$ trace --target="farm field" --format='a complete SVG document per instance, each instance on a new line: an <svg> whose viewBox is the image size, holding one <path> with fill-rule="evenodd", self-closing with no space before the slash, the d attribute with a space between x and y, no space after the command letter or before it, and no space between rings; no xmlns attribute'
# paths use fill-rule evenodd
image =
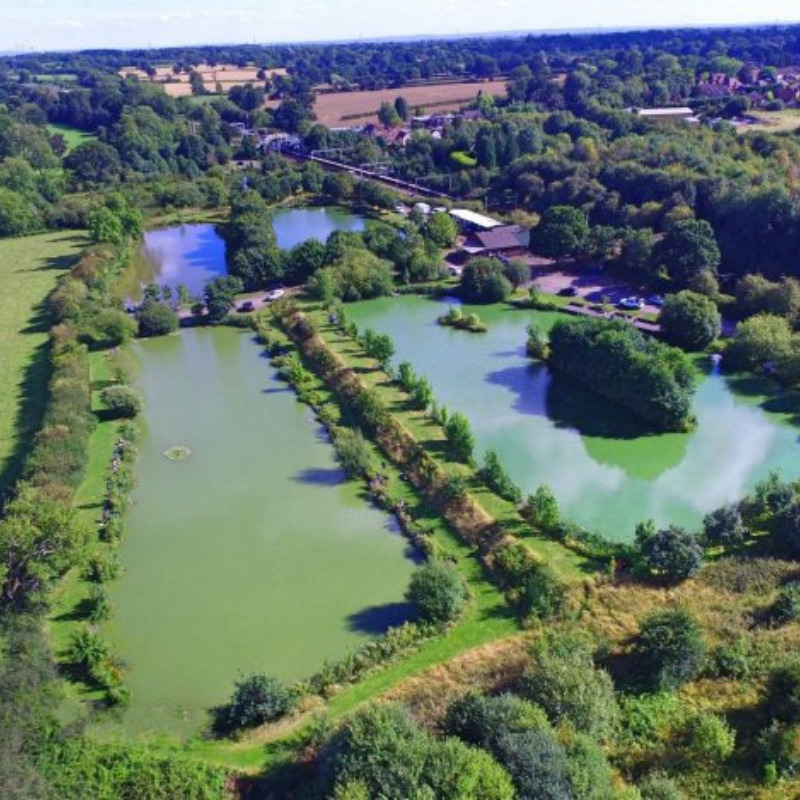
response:
<svg viewBox="0 0 800 800"><path fill-rule="evenodd" d="M748 116L755 118L757 123L745 126L739 129L741 133L754 132L787 133L797 131L800 127L800 109L786 109L777 112L757 111L750 111Z"/></svg>
<svg viewBox="0 0 800 800"><path fill-rule="evenodd" d="M206 89L210 92L215 92L218 83L223 93L227 94L233 87L261 81L258 77L259 68L254 66L242 68L232 64L223 64L212 67L207 65L199 65L195 70L203 77ZM166 93L172 97L184 97L193 95L188 74L184 72L176 75L170 66L157 67L155 76L150 77L145 72L134 67L125 67L121 69L119 74L123 76L135 76L141 80L162 84ZM278 68L265 71L267 78L287 74L285 69Z"/></svg>
<svg viewBox="0 0 800 800"><path fill-rule="evenodd" d="M314 107L315 114L321 123L330 127L334 127L350 123L367 123L377 121L377 112L382 102L394 102L395 98L401 95L407 100L409 107L413 112L418 108L439 112L456 110L474 100L479 91L496 96L506 96L506 81L491 81L406 87L369 91L345 92L317 95Z"/></svg>
<svg viewBox="0 0 800 800"><path fill-rule="evenodd" d="M48 321L42 310L42 303L60 275L71 266L85 243L83 236L74 232L60 232L0 241L0 278L3 288L0 298L0 491L8 486L14 479L21 463L25 447L36 429L43 407L48 376L47 359L47 343Z"/></svg>

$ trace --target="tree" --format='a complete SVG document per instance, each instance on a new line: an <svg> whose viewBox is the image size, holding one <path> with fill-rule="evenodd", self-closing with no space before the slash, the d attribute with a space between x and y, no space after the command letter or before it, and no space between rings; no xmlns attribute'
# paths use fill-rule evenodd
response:
<svg viewBox="0 0 800 800"><path fill-rule="evenodd" d="M526 520L540 532L545 533L549 532L559 523L560 513L557 499L549 486L542 484L533 494L528 497L522 512Z"/></svg>
<svg viewBox="0 0 800 800"><path fill-rule="evenodd" d="M569 206L551 206L543 214L539 224L531 233L531 248L536 254L558 260L580 253L587 243L589 232L589 225L585 214L579 209Z"/></svg>
<svg viewBox="0 0 800 800"><path fill-rule="evenodd" d="M438 248L448 248L452 247L458 233L458 227L454 219L447 213L440 212L432 214L428 219L424 228L424 234L426 238L435 244Z"/></svg>
<svg viewBox="0 0 800 800"><path fill-rule="evenodd" d="M610 675L604 670L597 668L594 663L591 642L579 631L547 631L537 642L532 652L533 662L524 677L524 690L526 698L544 709L553 724L563 720L569 721L576 729L598 739L610 739L618 722L619 712Z"/></svg>
<svg viewBox="0 0 800 800"><path fill-rule="evenodd" d="M151 299L146 299L138 308L135 315L138 323L139 335L143 337L151 337L164 335L174 332L179 327L179 319L177 313L165 303Z"/></svg>
<svg viewBox="0 0 800 800"><path fill-rule="evenodd" d="M511 295L512 288L504 273L504 265L499 260L491 258L477 258L470 261L463 271L461 279L461 296L465 302L480 304L486 304L504 301Z"/></svg>
<svg viewBox="0 0 800 800"><path fill-rule="evenodd" d="M667 298L660 315L659 321L665 338L671 343L689 350L703 350L721 334L721 316L714 302L709 298L691 291L685 290Z"/></svg>
<svg viewBox="0 0 800 800"><path fill-rule="evenodd" d="M405 598L415 606L421 619L427 622L438 623L450 622L459 616L467 601L467 590L463 579L455 566L442 562L431 562L419 568L413 573Z"/></svg>
<svg viewBox="0 0 800 800"><path fill-rule="evenodd" d="M218 728L226 732L257 726L284 717L293 707L293 700L287 688L275 678L261 673L253 673L235 682L235 687L228 704L221 709L217 721Z"/></svg>
<svg viewBox="0 0 800 800"><path fill-rule="evenodd" d="M91 532L78 518L72 508L27 485L22 485L16 498L6 505L0 527L0 606L20 608L26 601L44 593L50 583L79 561L90 539Z"/></svg>
<svg viewBox="0 0 800 800"><path fill-rule="evenodd" d="M562 615L566 605L567 593L566 588L550 567L545 564L540 564L533 569L525 577L521 587L519 603L522 615L543 621L552 619Z"/></svg>
<svg viewBox="0 0 800 800"><path fill-rule="evenodd" d="M114 385L103 389L100 396L102 402L111 418L131 418L137 416L142 410L142 397L137 391L130 387L122 385Z"/></svg>
<svg viewBox="0 0 800 800"><path fill-rule="evenodd" d="M666 581L678 583L696 575L703 566L703 550L696 536L677 526L671 526L646 538L640 545L641 554L648 570L656 573Z"/></svg>
<svg viewBox="0 0 800 800"><path fill-rule="evenodd" d="M103 142L92 140L80 144L70 152L64 160L64 167L71 172L73 180L80 186L91 188L107 185L116 182L122 170L122 164L118 153L114 148Z"/></svg>
<svg viewBox="0 0 800 800"><path fill-rule="evenodd" d="M117 245L124 243L125 235L122 222L118 216L108 208L104 206L92 211L89 216L88 225L91 237L96 242Z"/></svg>
<svg viewBox="0 0 800 800"><path fill-rule="evenodd" d="M451 459L465 463L470 463L474 452L475 440L469 422L465 416L459 412L455 412L450 416L445 425L445 430L448 454Z"/></svg>
<svg viewBox="0 0 800 800"><path fill-rule="evenodd" d="M735 369L762 370L766 364L774 364L788 357L793 347L791 326L785 318L769 314L759 314L746 320L738 325L735 336L726 351L726 358Z"/></svg>
<svg viewBox="0 0 800 800"><path fill-rule="evenodd" d="M519 259L510 259L504 268L504 275L515 290L532 279L531 278L531 269L525 262Z"/></svg>
<svg viewBox="0 0 800 800"><path fill-rule="evenodd" d="M635 665L643 681L654 691L670 691L676 689L699 674L705 650L701 627L695 617L683 609L676 609L652 614L645 618L634 648Z"/></svg>
<svg viewBox="0 0 800 800"><path fill-rule="evenodd" d="M243 282L237 276L228 276L218 278L208 284L204 291L204 299L206 304L208 321L212 323L221 321L228 313L234 304L235 296L243 290Z"/></svg>
<svg viewBox="0 0 800 800"><path fill-rule="evenodd" d="M709 546L721 546L727 548L733 548L741 546L744 542L747 535L747 530L744 524L741 513L737 504L728 504L709 513L703 520L703 539Z"/></svg>
<svg viewBox="0 0 800 800"><path fill-rule="evenodd" d="M409 113L408 103L403 96L398 96L394 102L394 108L399 118L404 121L408 119Z"/></svg>
<svg viewBox="0 0 800 800"><path fill-rule="evenodd" d="M401 118L396 111L394 106L387 101L383 101L378 112L378 118L382 125L389 127L394 127L401 124Z"/></svg>
<svg viewBox="0 0 800 800"><path fill-rule="evenodd" d="M479 472L480 477L489 488L497 494L510 502L519 503L522 498L520 489L511 479L503 467L496 450L491 449L486 452L483 465Z"/></svg>
<svg viewBox="0 0 800 800"><path fill-rule="evenodd" d="M572 797L568 763L565 751L551 731L546 730L531 730L518 733L511 733L503 735L497 745L497 757L508 771L520 797L529 800L564 800Z"/></svg>
<svg viewBox="0 0 800 800"><path fill-rule="evenodd" d="M389 336L385 334L379 334L368 328L362 336L360 340L366 354L370 357L378 361L382 368L387 369L390 365L395 352L394 344Z"/></svg>
<svg viewBox="0 0 800 800"><path fill-rule="evenodd" d="M703 270L710 270L715 276L721 259L720 251L711 225L706 220L682 220L673 225L664 238L656 247L653 254L656 265L663 265L671 278L681 285L687 285L693 276Z"/></svg>

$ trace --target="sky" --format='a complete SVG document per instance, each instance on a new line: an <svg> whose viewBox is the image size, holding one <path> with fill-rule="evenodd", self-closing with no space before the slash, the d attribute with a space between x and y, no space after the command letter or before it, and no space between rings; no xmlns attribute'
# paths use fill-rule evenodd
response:
<svg viewBox="0 0 800 800"><path fill-rule="evenodd" d="M189 44L336 40L432 34L445 35L509 31L585 28L657 27L800 21L800 5L794 0L593 0L357 0L236 0L227 3L197 0L0 0L0 52L23 50L148 47Z"/></svg>

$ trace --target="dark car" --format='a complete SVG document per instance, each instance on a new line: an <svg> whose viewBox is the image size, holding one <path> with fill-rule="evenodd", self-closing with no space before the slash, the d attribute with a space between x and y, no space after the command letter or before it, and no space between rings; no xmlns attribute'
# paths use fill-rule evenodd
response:
<svg viewBox="0 0 800 800"><path fill-rule="evenodd" d="M561 289L558 293L559 296L566 297L575 297L578 295L578 291L576 287L572 286L568 286Z"/></svg>
<svg viewBox="0 0 800 800"><path fill-rule="evenodd" d="M255 309L254 304L250 301L244 301L236 310L243 313L253 312Z"/></svg>

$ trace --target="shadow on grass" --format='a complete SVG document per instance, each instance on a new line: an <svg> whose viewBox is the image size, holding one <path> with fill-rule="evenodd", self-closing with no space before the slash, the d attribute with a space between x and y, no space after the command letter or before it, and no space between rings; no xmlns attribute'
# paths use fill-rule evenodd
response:
<svg viewBox="0 0 800 800"><path fill-rule="evenodd" d="M347 630L373 635L383 635L389 628L398 626L415 616L413 605L409 603L397 602L367 608L347 616Z"/></svg>

